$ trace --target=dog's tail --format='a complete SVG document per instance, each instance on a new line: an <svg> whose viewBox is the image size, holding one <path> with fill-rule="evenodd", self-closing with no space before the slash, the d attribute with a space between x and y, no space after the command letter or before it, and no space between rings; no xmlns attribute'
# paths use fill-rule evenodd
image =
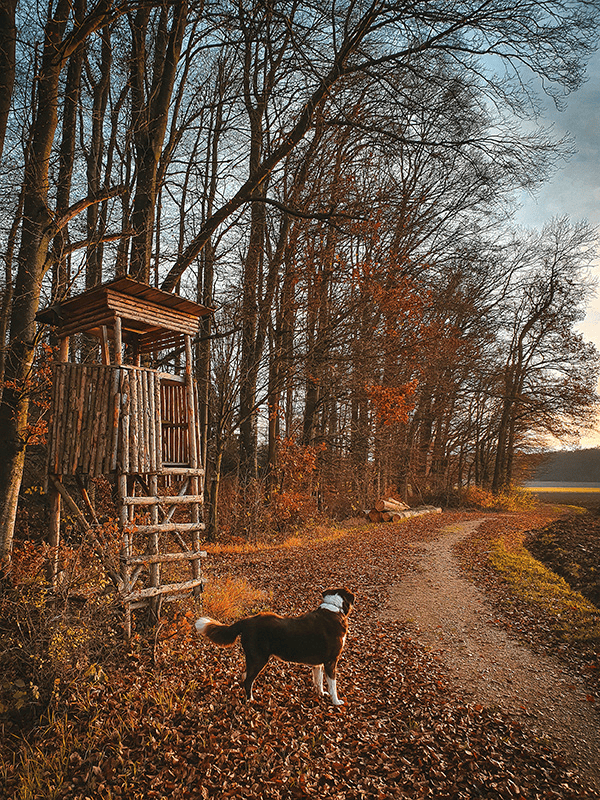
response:
<svg viewBox="0 0 600 800"><path fill-rule="evenodd" d="M200 635L204 636L215 644L222 646L229 646L233 644L242 631L238 622L231 625L226 625L207 617L204 617L197 620L195 624L196 629Z"/></svg>

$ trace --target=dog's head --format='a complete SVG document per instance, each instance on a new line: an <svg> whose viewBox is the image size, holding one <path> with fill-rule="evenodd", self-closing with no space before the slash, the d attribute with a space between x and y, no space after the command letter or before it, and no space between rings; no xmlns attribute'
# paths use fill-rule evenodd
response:
<svg viewBox="0 0 600 800"><path fill-rule="evenodd" d="M352 592L345 588L335 588L331 589L327 589L321 593L325 602L328 602L328 598L338 597L341 601L341 611L346 616L350 613L355 601L355 597Z"/></svg>

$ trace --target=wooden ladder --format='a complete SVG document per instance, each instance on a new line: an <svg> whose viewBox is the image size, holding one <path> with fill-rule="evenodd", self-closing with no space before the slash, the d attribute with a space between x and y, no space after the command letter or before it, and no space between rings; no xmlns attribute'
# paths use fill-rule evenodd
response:
<svg viewBox="0 0 600 800"><path fill-rule="evenodd" d="M131 636L131 611L147 606L158 617L162 603L193 595L198 596L205 582L201 568L201 560L208 554L200 549L200 535L205 527L200 514L203 499L199 491L199 483L204 470L182 467L163 470L163 475L173 475L183 479L178 495L160 494L158 487L158 475L150 475L147 482L140 476L135 476L135 485L142 489L142 494L120 493L120 513L123 538L121 557L121 573L125 611L125 631L127 636ZM164 582L164 567L181 565L188 562L191 574L185 581L180 575ZM184 508L190 521L173 521L174 514ZM143 523L136 521L136 511L144 513L151 518ZM145 586L135 586L146 576ZM124 490L128 482L120 480L119 484ZM172 549L176 544L178 551Z"/></svg>

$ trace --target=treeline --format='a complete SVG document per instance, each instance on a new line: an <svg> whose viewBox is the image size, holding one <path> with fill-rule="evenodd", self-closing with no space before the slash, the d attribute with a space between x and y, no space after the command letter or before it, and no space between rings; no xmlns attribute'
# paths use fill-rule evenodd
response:
<svg viewBox="0 0 600 800"><path fill-rule="evenodd" d="M535 124L535 82L558 98L581 85L586 59L595 47L599 17L594 3L528 0L402 3L394 2L202 1L153 2L65 0L43 3L2 2L0 112L3 285L0 433L3 554L9 553L27 445L39 430L34 391L39 385L39 344L48 338L34 323L38 308L123 273L217 308L196 341L196 366L204 413L202 422L210 529L216 531L220 476L234 473L242 493L262 478L267 496L284 488L289 465L312 464L311 492L346 494L364 504L388 487L430 495L473 482L498 492L510 482L517 450L547 431L562 437L587 422L596 399L598 353L575 332L592 289L586 270L594 256L595 238L587 224L553 219L541 232L512 231L508 211L521 190L536 188L569 148ZM94 347L81 340L81 357L95 358Z"/></svg>
<svg viewBox="0 0 600 800"><path fill-rule="evenodd" d="M560 483L565 482L600 483L600 448L589 448L580 450L564 450L547 453L540 462L531 476L532 480L537 481L550 482L554 481Z"/></svg>

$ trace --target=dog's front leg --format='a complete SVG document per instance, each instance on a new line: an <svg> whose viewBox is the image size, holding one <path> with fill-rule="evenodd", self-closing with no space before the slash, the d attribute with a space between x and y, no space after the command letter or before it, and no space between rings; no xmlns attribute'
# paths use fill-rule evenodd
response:
<svg viewBox="0 0 600 800"><path fill-rule="evenodd" d="M254 698L252 694L252 684L250 684L249 691L249 696L246 686L247 670L244 670L242 677L242 683L243 683L246 695L246 700L253 701L254 701Z"/></svg>
<svg viewBox="0 0 600 800"><path fill-rule="evenodd" d="M326 676L329 694L334 705L339 706L344 704L344 701L340 700L337 695L336 686L336 678L331 678L328 676Z"/></svg>
<svg viewBox="0 0 600 800"><path fill-rule="evenodd" d="M336 664L332 665L325 665L325 675L329 694L334 705L339 706L345 703L337 697L336 682Z"/></svg>
<svg viewBox="0 0 600 800"><path fill-rule="evenodd" d="M323 665L313 666L312 670L313 682L320 697L324 695L323 682Z"/></svg>

